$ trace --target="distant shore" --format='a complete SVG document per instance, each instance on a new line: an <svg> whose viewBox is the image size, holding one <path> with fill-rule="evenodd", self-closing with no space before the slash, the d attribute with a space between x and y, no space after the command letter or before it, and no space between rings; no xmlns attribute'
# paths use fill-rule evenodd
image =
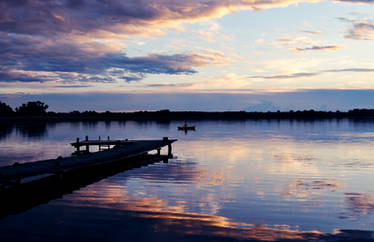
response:
<svg viewBox="0 0 374 242"><path fill-rule="evenodd" d="M189 120L258 120L262 119L266 120L283 119L308 120L329 119L342 119L346 118L355 119L374 119L374 109L354 109L346 112L338 111L325 111L305 110L301 111L275 112L252 112L238 111L216 112L186 111L171 111L167 110L153 111L123 112L103 112L87 111L81 112L75 111L68 113L64 113L48 112L42 115L12 115L0 117L0 121L23 121L27 120L52 121L59 121L102 120L122 120L155 121Z"/></svg>

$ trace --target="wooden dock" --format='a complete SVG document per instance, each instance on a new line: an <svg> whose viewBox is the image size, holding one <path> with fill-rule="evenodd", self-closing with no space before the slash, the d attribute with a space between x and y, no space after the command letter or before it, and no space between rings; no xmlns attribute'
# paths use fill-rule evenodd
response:
<svg viewBox="0 0 374 242"><path fill-rule="evenodd" d="M0 190L0 219L9 215L19 213L25 211L38 205L43 204L55 199L60 198L66 194L70 194L74 191L93 183L122 172L162 161L167 163L170 156L166 155L150 154L145 154L122 160L120 160L109 163L100 163L96 165L86 166L74 169L71 169L67 172L48 176L22 184L16 185L9 189Z"/></svg>
<svg viewBox="0 0 374 242"><path fill-rule="evenodd" d="M34 180L41 179L47 176L55 175L57 174L62 176L65 173L78 169L84 172L84 168L106 164L120 161L126 162L127 159L131 159L135 157L144 155L151 151L156 150L158 155L160 156L161 148L167 146L168 148L168 157L172 157L172 148L171 144L178 140L174 139L168 139L168 137L158 140L90 140L86 136L86 140L80 142L78 141L70 144L77 149L77 155L65 158L59 157L56 159L44 160L19 164L15 164L11 166L0 167L0 191L21 184ZM89 147L94 145L109 148L98 152L89 153ZM85 146L86 150L83 152L79 151L81 146Z"/></svg>

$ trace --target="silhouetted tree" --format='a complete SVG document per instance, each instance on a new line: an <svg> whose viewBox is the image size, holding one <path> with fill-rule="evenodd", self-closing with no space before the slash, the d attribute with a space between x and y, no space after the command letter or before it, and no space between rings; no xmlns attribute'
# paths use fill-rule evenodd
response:
<svg viewBox="0 0 374 242"><path fill-rule="evenodd" d="M47 105L40 101L35 101L37 102L29 102L26 104L22 104L20 107L16 108L16 110L17 114L24 115L42 115L46 114L46 110L48 109L48 105Z"/></svg>
<svg viewBox="0 0 374 242"><path fill-rule="evenodd" d="M6 103L0 102L0 116L8 116L13 114L14 112L12 108L8 105Z"/></svg>
<svg viewBox="0 0 374 242"><path fill-rule="evenodd" d="M81 114L80 111L74 110L75 111L71 111L69 114L73 116L79 116Z"/></svg>

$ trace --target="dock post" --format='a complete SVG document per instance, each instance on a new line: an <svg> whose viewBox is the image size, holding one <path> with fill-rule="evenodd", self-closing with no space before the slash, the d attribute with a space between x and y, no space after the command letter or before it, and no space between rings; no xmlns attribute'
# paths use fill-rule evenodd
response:
<svg viewBox="0 0 374 242"><path fill-rule="evenodd" d="M77 143L76 150L76 151L78 155L80 151L79 138L78 136L76 139L76 145Z"/></svg>
<svg viewBox="0 0 374 242"><path fill-rule="evenodd" d="M100 142L101 140L101 136L99 136L99 151L101 151L101 146Z"/></svg>
<svg viewBox="0 0 374 242"><path fill-rule="evenodd" d="M163 163L168 163L168 161L169 157L164 157L163 159Z"/></svg>
<svg viewBox="0 0 374 242"><path fill-rule="evenodd" d="M86 152L89 153L89 145L87 143L86 148ZM88 141L88 136L86 136L86 141Z"/></svg>
<svg viewBox="0 0 374 242"><path fill-rule="evenodd" d="M171 157L172 157L172 147L170 143L168 145L168 156Z"/></svg>
<svg viewBox="0 0 374 242"><path fill-rule="evenodd" d="M157 151L157 155L160 156L161 152L161 148L158 148Z"/></svg>
<svg viewBox="0 0 374 242"><path fill-rule="evenodd" d="M108 143L108 149L110 149L110 144L109 143L110 137L109 136L107 137Z"/></svg>

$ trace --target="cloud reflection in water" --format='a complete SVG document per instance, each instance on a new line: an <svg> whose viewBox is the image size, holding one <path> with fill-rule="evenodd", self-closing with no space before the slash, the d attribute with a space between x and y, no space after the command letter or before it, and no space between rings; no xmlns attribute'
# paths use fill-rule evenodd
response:
<svg viewBox="0 0 374 242"><path fill-rule="evenodd" d="M370 181L374 167L372 160L374 154L371 127L352 126L349 122L334 123L259 122L197 122L198 131L191 135L185 136L174 129L178 124L172 122L165 126L150 122L118 124L118 123L90 125L62 123L53 128L48 128L48 136L43 137L48 151L62 153L65 148L60 148L73 137L87 133L97 136L106 133L112 137L118 136L152 138L166 136L180 138L173 147L174 153L178 158L165 163L159 163L121 173L90 185L34 210L35 214L42 209L49 211L55 208L64 211L74 211L81 220L87 216L97 216L97 221L106 221L115 227L112 220L125 221L139 220L142 224L127 225L131 228L166 233L169 237L173 233L177 233L184 238L198 238L206 240L227 239L278 240L282 238L295 239L310 239L314 238L327 240L341 236L353 236L352 232L333 231L337 228L368 229L372 228L373 208L373 190ZM42 151L41 141L19 137L12 133L9 140L3 139L1 145L17 145L24 153L33 154L33 158L45 156ZM12 150L7 148L8 155L16 155ZM96 225L89 225L93 231ZM85 213L90 210L91 215ZM69 221L74 224L75 219Z"/></svg>

